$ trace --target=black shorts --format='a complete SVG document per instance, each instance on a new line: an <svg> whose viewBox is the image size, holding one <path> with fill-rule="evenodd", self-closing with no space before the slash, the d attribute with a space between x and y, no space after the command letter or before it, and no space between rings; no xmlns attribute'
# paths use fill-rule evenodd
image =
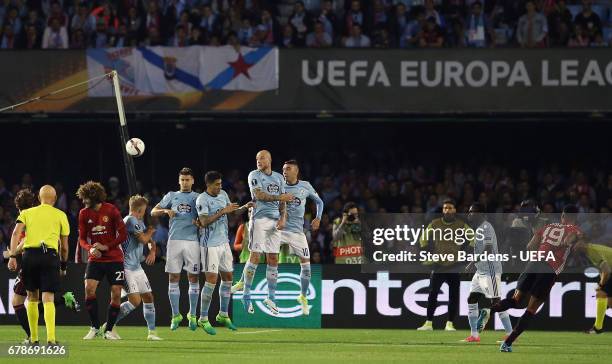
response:
<svg viewBox="0 0 612 364"><path fill-rule="evenodd" d="M519 277L517 283L517 290L518 290L524 293L528 293L541 300L546 300L556 280L557 276L549 265L544 262L535 262L533 263L529 263L526 269Z"/></svg>
<svg viewBox="0 0 612 364"><path fill-rule="evenodd" d="M60 269L58 253L55 250L49 249L45 252L41 249L26 249L23 254L22 269L21 269L24 287L28 291L40 290L40 292L55 292L59 290L60 282Z"/></svg>
<svg viewBox="0 0 612 364"><path fill-rule="evenodd" d="M27 296L27 293L23 279L23 271L20 269L14 283L13 290L14 294L22 296Z"/></svg>
<svg viewBox="0 0 612 364"><path fill-rule="evenodd" d="M97 281L101 281L105 277L110 285L124 285L125 277L124 270L124 266L122 262L88 262L85 274L85 279L92 279Z"/></svg>
<svg viewBox="0 0 612 364"><path fill-rule="evenodd" d="M612 297L612 279L610 278L608 278L608 279L602 288L602 291L606 293L608 297Z"/></svg>

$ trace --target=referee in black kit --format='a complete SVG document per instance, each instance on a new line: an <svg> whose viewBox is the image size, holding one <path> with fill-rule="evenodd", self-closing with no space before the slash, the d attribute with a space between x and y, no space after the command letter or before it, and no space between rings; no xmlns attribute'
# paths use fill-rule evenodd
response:
<svg viewBox="0 0 612 364"><path fill-rule="evenodd" d="M39 312L38 308L41 292L44 310L44 316L47 332L47 343L56 346L54 293L59 289L60 279L60 273L65 276L68 253L68 244L69 226L67 217L64 212L54 207L57 198L55 189L49 185L45 185L40 190L39 195L40 205L35 207L23 210L18 217L11 239L10 251L11 255L8 266L13 272L16 268L16 262L15 258L18 252L18 244L23 232L27 231L23 245L24 251L22 265L23 279L28 298L27 311L30 333L30 344L38 344L38 326Z"/></svg>

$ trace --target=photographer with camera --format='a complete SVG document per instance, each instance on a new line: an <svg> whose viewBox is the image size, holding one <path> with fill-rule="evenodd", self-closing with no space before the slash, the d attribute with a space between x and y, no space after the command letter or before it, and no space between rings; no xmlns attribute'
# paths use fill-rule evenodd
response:
<svg viewBox="0 0 612 364"><path fill-rule="evenodd" d="M342 218L335 219L333 226L333 253L336 264L362 264L361 223L357 206L354 202L349 202L344 205Z"/></svg>

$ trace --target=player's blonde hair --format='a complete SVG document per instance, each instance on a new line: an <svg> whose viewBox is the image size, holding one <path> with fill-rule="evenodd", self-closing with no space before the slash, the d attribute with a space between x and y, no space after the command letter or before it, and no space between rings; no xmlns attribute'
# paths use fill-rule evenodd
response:
<svg viewBox="0 0 612 364"><path fill-rule="evenodd" d="M138 194L137 195L131 196L129 200L129 209L131 210L135 210L147 205L149 201L148 200L148 199Z"/></svg>

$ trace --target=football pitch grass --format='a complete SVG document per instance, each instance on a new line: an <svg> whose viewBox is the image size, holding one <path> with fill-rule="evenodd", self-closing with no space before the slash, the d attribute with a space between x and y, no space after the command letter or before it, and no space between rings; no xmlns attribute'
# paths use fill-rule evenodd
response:
<svg viewBox="0 0 612 364"><path fill-rule="evenodd" d="M217 336L206 335L201 329L194 332L183 326L173 333L166 327L158 328L158 334L165 341L151 342L146 341L146 327L117 327L122 340L110 341L99 338L89 341L81 340L87 331L88 327L62 326L57 328L58 341L68 346L68 356L63 358L12 358L0 354L0 362L64 362L92 364L97 363L146 363L150 364L169 363L235 363L306 362L310 363L329 362L371 362L492 363L545 363L549 364L570 363L607 363L612 356L612 335L588 335L578 332L550 332L534 331L526 332L514 346L514 353L499 353L497 341L502 336L501 332L483 332L481 344L468 344L459 341L468 335L467 331L447 332L443 331L423 332L412 330L326 329L287 329L241 328L234 333L224 328L217 328ZM19 326L0 326L0 340L3 344L19 342L24 336ZM45 330L40 328L41 343L45 337Z"/></svg>

